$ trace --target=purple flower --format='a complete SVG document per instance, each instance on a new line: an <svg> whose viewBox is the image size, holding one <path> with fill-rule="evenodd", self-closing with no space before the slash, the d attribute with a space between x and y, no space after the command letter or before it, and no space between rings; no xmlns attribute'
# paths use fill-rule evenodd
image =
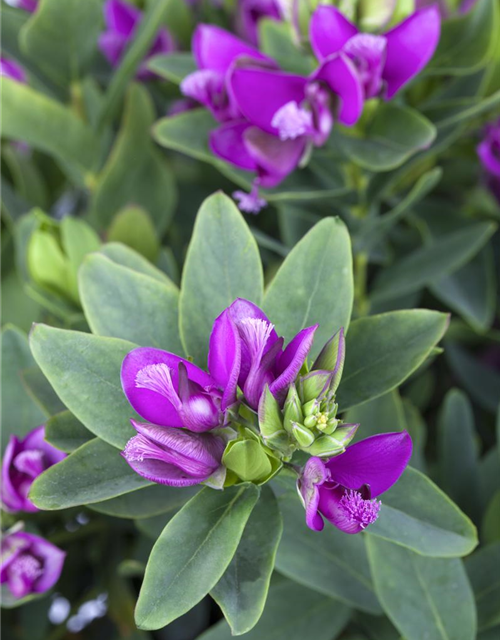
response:
<svg viewBox="0 0 500 640"><path fill-rule="evenodd" d="M99 47L112 66L116 68L122 58L129 43L133 40L142 17L141 11L130 4L121 0L106 0L104 7L104 17L107 30L99 36ZM161 28L158 32L150 50L146 56L146 60L155 55L173 51L174 45L172 38L165 28ZM145 60L140 67L137 76L140 80L147 80L155 77L155 73L148 71Z"/></svg>
<svg viewBox="0 0 500 640"><path fill-rule="evenodd" d="M325 462L318 457L311 457L307 462L298 483L299 494L303 500L306 511L306 523L311 530L320 531L324 528L323 516L342 531L352 534L360 532L377 519L381 504L375 498L389 489L399 478L408 464L412 450L411 438L407 432L381 434L370 437L347 448L346 452Z"/></svg>
<svg viewBox="0 0 500 640"><path fill-rule="evenodd" d="M2 477L1 500L6 510L13 512L21 511L34 512L38 510L28 498L29 491L34 480L44 471L51 466L59 462L66 457L65 453L58 450L44 440L45 432L45 426L40 426L29 433L23 440L19 440L16 436L12 435L6 448L2 464Z"/></svg>
<svg viewBox="0 0 500 640"><path fill-rule="evenodd" d="M19 599L31 594L43 593L51 588L59 579L63 566L66 554L57 547L39 536L23 532L15 532L5 536L1 544L0 575L0 584L7 584L13 596Z"/></svg>
<svg viewBox="0 0 500 640"><path fill-rule="evenodd" d="M133 350L125 358L122 365L121 376L123 389L132 407L148 422L165 427L183 427L194 432L202 432L224 425L224 411L236 401L236 382L225 381L219 388L216 379L190 362L174 354L158 349L141 347Z"/></svg>
<svg viewBox="0 0 500 640"><path fill-rule="evenodd" d="M139 434L129 440L122 455L134 471L151 481L171 486L182 487L198 484L207 480L222 468L221 460L226 444L223 438L209 433L193 433L186 430L136 422L132 419L132 423Z"/></svg>
<svg viewBox="0 0 500 640"><path fill-rule="evenodd" d="M26 75L22 67L12 60L9 60L4 57L0 57L0 75L21 83L26 83Z"/></svg>
<svg viewBox="0 0 500 640"><path fill-rule="evenodd" d="M484 138L477 148L477 152L486 174L486 183L499 202L500 202L500 119L495 122L488 124L485 129Z"/></svg>
<svg viewBox="0 0 500 640"><path fill-rule="evenodd" d="M254 48L232 34L217 26L205 24L199 24L195 30L192 41L192 51L197 64L198 70L188 75L182 82L180 87L183 94L197 101L210 110L216 120L222 122L241 117L240 113L231 96L227 86L227 78L234 65L240 60L250 60L256 63L274 65L272 61Z"/></svg>
<svg viewBox="0 0 500 640"><path fill-rule="evenodd" d="M359 33L357 27L345 18L339 10L332 6L320 5L311 18L310 34L312 49L320 61L333 54L341 52L353 61L363 85L366 99L383 94L386 99L392 98L403 86L423 69L433 55L439 41L441 20L439 10L434 6L417 11L394 28L382 35Z"/></svg>
<svg viewBox="0 0 500 640"><path fill-rule="evenodd" d="M241 37L257 47L259 43L259 23L261 19L268 18L280 21L282 18L282 14L278 0L239 0L237 9L236 20L237 30Z"/></svg>
<svg viewBox="0 0 500 640"><path fill-rule="evenodd" d="M238 299L215 320L210 342L209 361L210 368L215 378L229 379L228 371L238 375L237 381L249 406L256 411L262 394L267 384L272 394L282 403L290 385L296 378L311 348L317 325L304 329L297 334L283 351L284 339L278 337L273 325L259 308L249 300ZM225 368L219 371L220 362L225 362ZM227 333L231 336L231 341L223 339ZM241 362L240 366L235 365L239 357Z"/></svg>
<svg viewBox="0 0 500 640"><path fill-rule="evenodd" d="M38 6L38 0L6 0L7 4L20 9L30 12L35 12Z"/></svg>

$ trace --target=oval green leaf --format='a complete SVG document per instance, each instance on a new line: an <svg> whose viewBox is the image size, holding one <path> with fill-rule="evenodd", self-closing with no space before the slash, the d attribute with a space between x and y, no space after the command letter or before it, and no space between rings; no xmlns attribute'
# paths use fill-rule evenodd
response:
<svg viewBox="0 0 500 640"><path fill-rule="evenodd" d="M136 623L139 628L149 630L162 628L194 607L220 580L235 553L247 522L259 496L259 489L254 485L249 484L220 491L205 488L193 498L170 520L154 546L149 559L135 612Z"/></svg>

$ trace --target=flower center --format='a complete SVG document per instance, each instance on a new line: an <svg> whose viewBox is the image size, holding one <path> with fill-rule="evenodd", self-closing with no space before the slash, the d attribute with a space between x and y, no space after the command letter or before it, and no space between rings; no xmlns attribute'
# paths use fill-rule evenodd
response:
<svg viewBox="0 0 500 640"><path fill-rule="evenodd" d="M363 529L377 520L381 505L381 502L375 499L371 500L364 500L359 491L348 489L342 497L340 501L340 505L351 519L351 521L358 523Z"/></svg>
<svg viewBox="0 0 500 640"><path fill-rule="evenodd" d="M313 125L313 120L311 112L301 107L294 101L290 101L276 111L270 124L277 129L279 136L282 141L290 139L295 139L300 136L310 133Z"/></svg>
<svg viewBox="0 0 500 640"><path fill-rule="evenodd" d="M32 555L27 553L22 553L13 561L10 567L10 572L15 575L33 582L43 573L43 566L41 561Z"/></svg>

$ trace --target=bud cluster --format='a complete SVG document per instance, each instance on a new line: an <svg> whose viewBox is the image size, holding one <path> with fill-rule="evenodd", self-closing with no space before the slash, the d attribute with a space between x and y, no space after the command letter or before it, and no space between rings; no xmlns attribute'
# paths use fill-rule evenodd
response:
<svg viewBox="0 0 500 640"><path fill-rule="evenodd" d="M300 449L311 455L321 457L330 457L343 453L355 435L358 425L354 424L342 424L337 417L338 405L335 400L335 395L341 379L345 355L345 343L342 328L325 346L309 371L304 368L301 374L290 387L282 409L268 388L263 394L259 407L259 425L262 436L266 444L277 451L285 458L290 458L295 450Z"/></svg>

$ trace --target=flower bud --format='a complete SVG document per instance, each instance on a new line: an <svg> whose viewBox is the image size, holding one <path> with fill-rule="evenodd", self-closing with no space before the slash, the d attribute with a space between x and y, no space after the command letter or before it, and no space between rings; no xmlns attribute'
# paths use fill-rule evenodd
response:
<svg viewBox="0 0 500 640"><path fill-rule="evenodd" d="M258 412L260 431L265 439L283 431L283 425L280 407L277 401L269 389L267 384L260 400Z"/></svg>
<svg viewBox="0 0 500 640"><path fill-rule="evenodd" d="M321 370L312 371L300 379L300 387L301 393L304 403L307 403L313 400L323 398L328 391L330 386L332 375L330 371Z"/></svg>
<svg viewBox="0 0 500 640"><path fill-rule="evenodd" d="M345 447L350 444L356 433L359 427L359 424L344 424L335 429L335 439L339 442Z"/></svg>
<svg viewBox="0 0 500 640"><path fill-rule="evenodd" d="M293 429L293 423L302 423L303 419L303 414L300 399L295 385L291 385L288 392L284 407L284 429L290 433Z"/></svg>
<svg viewBox="0 0 500 640"><path fill-rule="evenodd" d="M292 423L292 432L293 436L301 448L306 448L306 449L312 445L315 439L315 437L311 430L302 425L296 423Z"/></svg>
<svg viewBox="0 0 500 640"><path fill-rule="evenodd" d="M277 458L273 456L270 450L261 443L259 438L252 432L248 429L244 429L240 437L235 440L230 441L227 445L222 458L222 462L226 468L237 476L240 481L261 484L267 481L278 472L281 467L281 463Z"/></svg>
<svg viewBox="0 0 500 640"><path fill-rule="evenodd" d="M329 392L333 397L339 385L343 371L345 357L345 340L343 327L325 344L325 345L312 366L312 370L330 371L332 375L330 382Z"/></svg>
<svg viewBox="0 0 500 640"><path fill-rule="evenodd" d="M332 457L344 452L345 448L343 444L337 440L334 436L328 435L322 435L315 439L313 443L307 448L307 452L314 456L321 457Z"/></svg>
<svg viewBox="0 0 500 640"><path fill-rule="evenodd" d="M81 219L66 217L59 223L55 221L40 210L36 210L34 215L37 225L30 238L27 249L27 262L30 275L33 281L43 289L67 299L74 304L80 305L77 276L78 270L84 258L88 253L98 250L100 246L100 240L91 227Z"/></svg>

